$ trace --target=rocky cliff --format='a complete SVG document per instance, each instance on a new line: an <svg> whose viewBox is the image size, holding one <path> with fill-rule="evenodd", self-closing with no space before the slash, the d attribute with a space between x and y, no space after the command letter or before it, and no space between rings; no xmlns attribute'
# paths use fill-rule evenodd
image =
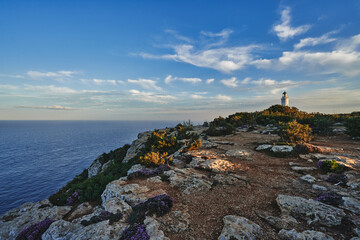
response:
<svg viewBox="0 0 360 240"><path fill-rule="evenodd" d="M238 128L234 134L216 137L208 137L202 132L207 129L203 127L195 127L191 133L200 136L201 147L190 148L186 138L178 141L178 151L171 153L172 163L165 167L148 167L138 164L132 165L127 174L108 183L101 195L101 201L87 202L79 201L63 206L55 206L48 199L34 203L27 203L0 216L0 239L14 239L20 235L24 237L42 229L41 239L128 239L161 239L292 239L360 239L360 174L359 143L341 134L328 137L319 137L311 144L299 146L273 146L279 136L271 133L274 128L257 126L256 129ZM146 132L139 135L138 139L133 142L122 161L127 164L146 147L146 142L153 132ZM89 168L87 178L92 178L112 167L115 160L110 157L99 156ZM326 172L320 167L332 160L345 167L341 173ZM180 136L176 129L162 129L168 136ZM40 223L51 218L46 230ZM78 196L73 192L71 200L76 200Z"/></svg>

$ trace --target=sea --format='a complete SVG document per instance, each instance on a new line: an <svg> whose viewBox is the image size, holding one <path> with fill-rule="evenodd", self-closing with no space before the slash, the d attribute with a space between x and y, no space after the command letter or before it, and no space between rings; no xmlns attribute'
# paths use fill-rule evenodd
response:
<svg viewBox="0 0 360 240"><path fill-rule="evenodd" d="M47 198L54 193L90 165L102 153L121 147L125 144L129 144L137 138L138 133L145 131L175 126L179 122L171 121L0 121L0 215L24 203L39 201Z"/></svg>

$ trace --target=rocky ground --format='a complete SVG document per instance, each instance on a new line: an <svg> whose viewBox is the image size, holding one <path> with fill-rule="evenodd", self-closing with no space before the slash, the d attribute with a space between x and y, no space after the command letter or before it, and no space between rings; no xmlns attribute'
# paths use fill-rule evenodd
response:
<svg viewBox="0 0 360 240"><path fill-rule="evenodd" d="M25 204L4 214L0 219L0 239L14 239L19 232L30 225L48 218L55 220L43 235L41 239L119 239L123 230L127 227L126 217L131 213L133 205L160 194L167 194L175 200L171 212L161 217L148 216L145 221L146 229L151 239L265 239L360 239L360 143L339 131L336 135L316 138L311 144L302 146L302 154L296 154L291 146L273 146L273 142L280 138L271 132L272 128L249 131L240 128L234 135L204 138L200 149L188 152L177 151L174 155L173 166L161 176L131 180L125 177L108 184L102 195L102 202L100 206L94 206L90 203L85 203L75 206L52 206L48 200ZM344 173L348 180L346 184L334 184L324 181L329 175L317 168L317 161L332 158L350 169ZM121 220L110 225L108 220L84 227L80 222L98 214L103 210L113 213L121 212L124 216ZM342 195L343 202L336 207L316 201L317 195L330 191ZM133 144L128 153L128 160L139 150L149 133L143 133ZM89 170L91 176L95 175L105 167L95 162ZM139 165L134 165L128 174L143 168ZM200 133L205 129L198 127L194 130Z"/></svg>

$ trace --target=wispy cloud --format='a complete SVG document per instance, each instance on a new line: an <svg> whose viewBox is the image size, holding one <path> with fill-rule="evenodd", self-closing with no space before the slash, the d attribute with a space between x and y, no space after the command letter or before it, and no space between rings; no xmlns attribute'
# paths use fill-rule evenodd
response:
<svg viewBox="0 0 360 240"><path fill-rule="evenodd" d="M237 87L239 82L236 77L233 77L229 79L222 79L220 82L224 84L225 86L233 88Z"/></svg>
<svg viewBox="0 0 360 240"><path fill-rule="evenodd" d="M78 110L80 109L69 107L57 105L53 106L26 106L20 105L18 106L14 106L17 108L24 108L37 109L54 110Z"/></svg>
<svg viewBox="0 0 360 240"><path fill-rule="evenodd" d="M214 98L221 101L230 101L233 99L229 96L223 95L221 94L219 94Z"/></svg>
<svg viewBox="0 0 360 240"><path fill-rule="evenodd" d="M25 77L23 75L15 74L16 75L10 74L0 74L0 77L4 77L13 78L22 79Z"/></svg>
<svg viewBox="0 0 360 240"><path fill-rule="evenodd" d="M73 89L66 87L58 87L53 85L41 86L37 86L26 84L25 83L24 88L25 90L49 94L70 94L77 93L77 91Z"/></svg>
<svg viewBox="0 0 360 240"><path fill-rule="evenodd" d="M171 95L159 94L158 94L151 92L146 92L133 89L131 90L129 90L129 94L134 97L135 97L135 100L145 102L157 103L164 104L169 103L170 100L174 100L177 98Z"/></svg>
<svg viewBox="0 0 360 240"><path fill-rule="evenodd" d="M136 84L146 89L155 90L161 91L162 89L161 87L157 86L157 81L152 80L150 79L146 79L140 78L136 80L132 79L128 79L128 82L134 84Z"/></svg>
<svg viewBox="0 0 360 240"><path fill-rule="evenodd" d="M169 75L164 79L166 80L164 80L166 84L169 84L170 82L177 81L181 81L194 84L197 83L203 82L202 81L202 79L198 78L192 78L176 77L171 76L173 75Z"/></svg>
<svg viewBox="0 0 360 240"><path fill-rule="evenodd" d="M325 44L336 41L336 39L334 38L330 38L330 34L331 35L336 33L336 31L332 31L334 32L327 33L319 37L311 37L303 39L301 39L299 43L295 44L294 47L295 49L299 49L308 46L314 46L322 44Z"/></svg>
<svg viewBox="0 0 360 240"><path fill-rule="evenodd" d="M191 39L187 37L181 35L176 31L171 29L168 29L164 30L164 32L169 34L176 38L177 39L181 41L184 41L189 43L190 41L191 43Z"/></svg>
<svg viewBox="0 0 360 240"><path fill-rule="evenodd" d="M28 77L33 78L31 79L35 79L52 78L58 80L64 80L65 78L69 78L74 77L72 76L78 72L72 71L66 71L62 70L64 71L49 72L31 71L29 71L26 73Z"/></svg>
<svg viewBox="0 0 360 240"><path fill-rule="evenodd" d="M290 7L287 7L282 10L281 15L281 23L274 26L273 29L276 34L279 38L280 40L285 41L290 38L292 38L297 35L299 35L306 32L310 29L311 25L304 25L296 27L292 27L290 24L291 20L290 11Z"/></svg>
<svg viewBox="0 0 360 240"><path fill-rule="evenodd" d="M3 84L5 85L0 85L0 89L7 90L14 90L19 89L19 86L12 85L8 84Z"/></svg>
<svg viewBox="0 0 360 240"><path fill-rule="evenodd" d="M207 78L206 83L209 84L213 83L215 79L213 78L209 78L211 79L208 79Z"/></svg>
<svg viewBox="0 0 360 240"><path fill-rule="evenodd" d="M205 36L209 37L210 41L210 42L206 44L206 47L209 48L213 47L220 46L227 42L229 37L233 32L233 30L229 29L223 29L221 32L217 33L209 32L205 31L201 31L200 33Z"/></svg>

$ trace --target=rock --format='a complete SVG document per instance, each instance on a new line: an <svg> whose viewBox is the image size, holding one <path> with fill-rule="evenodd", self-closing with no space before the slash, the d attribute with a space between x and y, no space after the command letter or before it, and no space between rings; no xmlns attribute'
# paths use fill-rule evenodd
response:
<svg viewBox="0 0 360 240"><path fill-rule="evenodd" d="M300 178L302 180L309 183L314 183L316 180L316 178L308 174L309 175L305 175Z"/></svg>
<svg viewBox="0 0 360 240"><path fill-rule="evenodd" d="M0 239L14 239L22 230L47 218L54 220L58 220L63 218L72 208L69 206L52 206L47 199L42 201L33 203L26 203L17 208L13 209L6 213L1 217L0 224ZM47 205L49 207L43 207Z"/></svg>
<svg viewBox="0 0 360 240"><path fill-rule="evenodd" d="M74 219L78 218L82 216L87 215L93 212L93 208L88 202L84 202L77 206L75 210L71 212L71 213L67 218L68 221L72 221Z"/></svg>
<svg viewBox="0 0 360 240"><path fill-rule="evenodd" d="M310 230L305 231L301 232L297 232L295 229L289 230L282 229L278 234L280 238L280 239L289 240L334 240L332 237L322 232L321 232Z"/></svg>
<svg viewBox="0 0 360 240"><path fill-rule="evenodd" d="M327 191L327 188L326 187L315 184L312 185L312 189L313 189L317 191L321 191L323 192Z"/></svg>
<svg viewBox="0 0 360 240"><path fill-rule="evenodd" d="M131 145L127 152L127 153L123 161L125 163L127 163L130 159L134 157L138 154L139 150L143 148L145 143L150 135L152 134L152 131L146 131L148 132L139 133L138 135L138 139L134 140Z"/></svg>
<svg viewBox="0 0 360 240"><path fill-rule="evenodd" d="M201 148L208 149L213 148L217 148L218 146L218 144L205 140L202 140Z"/></svg>
<svg viewBox="0 0 360 240"><path fill-rule="evenodd" d="M255 150L258 151L265 150L269 149L273 147L273 145L263 144L264 145L259 145L258 148L257 146Z"/></svg>
<svg viewBox="0 0 360 240"><path fill-rule="evenodd" d="M296 145L295 149L299 152L308 153L330 153L339 152L343 152L343 148L334 148L322 146L319 146L307 143L303 143L305 144L300 144Z"/></svg>
<svg viewBox="0 0 360 240"><path fill-rule="evenodd" d="M298 166L294 166L290 168L293 170L299 172L307 172L312 171L318 169L314 167L306 167Z"/></svg>
<svg viewBox="0 0 360 240"><path fill-rule="evenodd" d="M330 227L340 225L342 219L345 215L344 211L338 208L310 199L309 200L299 197L282 195L278 195L276 199L278 205L280 209L283 214L291 214L292 216L306 220L309 225L314 224L318 224Z"/></svg>
<svg viewBox="0 0 360 240"><path fill-rule="evenodd" d="M173 186L179 187L185 194L189 194L195 192L203 191L208 190L210 189L212 184L205 175L201 174L195 172L194 169L175 169L173 170L165 171L164 174L169 177L170 185Z"/></svg>
<svg viewBox="0 0 360 240"><path fill-rule="evenodd" d="M360 161L359 157L350 155L349 154L335 155L326 155L318 153L311 154L313 158L314 158L317 160L336 160L337 162L338 163L352 169L359 170L360 168Z"/></svg>
<svg viewBox="0 0 360 240"><path fill-rule="evenodd" d="M263 219L273 227L278 230L283 229L291 229L297 226L298 224L297 220L291 216L289 215L282 215L279 219L279 217L272 216L268 213L265 212L255 211L258 216Z"/></svg>
<svg viewBox="0 0 360 240"><path fill-rule="evenodd" d="M160 189L153 191L149 191L149 189L145 186L141 186L137 184L127 184L123 181L116 180L111 182L106 186L106 188L102 194L101 197L103 203L107 201L112 198L117 198L121 200L123 200L127 203L131 205L144 201L153 196L161 194L165 194L165 192L161 189Z"/></svg>
<svg viewBox="0 0 360 240"><path fill-rule="evenodd" d="M227 141L215 141L213 142L219 145L231 145L229 146L237 145L233 142Z"/></svg>
<svg viewBox="0 0 360 240"><path fill-rule="evenodd" d="M101 172L105 171L113 162L112 160L109 161L103 164L101 168Z"/></svg>
<svg viewBox="0 0 360 240"><path fill-rule="evenodd" d="M234 149L232 150L228 150L225 154L226 156L231 157L237 158L243 160L251 160L251 153L247 152L249 151L243 150Z"/></svg>
<svg viewBox="0 0 360 240"><path fill-rule="evenodd" d="M289 153L293 151L293 147L291 146L284 145L280 145L278 146L272 146L271 151L275 153Z"/></svg>
<svg viewBox="0 0 360 240"><path fill-rule="evenodd" d="M127 216L131 214L132 210L131 206L125 202L125 201L118 198L109 198L111 199L107 199L104 203L103 201L102 205L106 211L113 213L122 213L127 219Z"/></svg>
<svg viewBox="0 0 360 240"><path fill-rule="evenodd" d="M85 227L79 223L71 223L63 220L59 220L51 224L47 230L42 236L42 240L85 240L89 239L96 240L104 240L119 239L121 235L122 231L128 224L122 223L115 223L111 225L108 224L108 220L93 224Z"/></svg>
<svg viewBox="0 0 360 240"><path fill-rule="evenodd" d="M197 157L194 157L190 163L190 167L194 168L198 168L208 170L215 172L233 171L234 169L238 167L238 165L236 164L234 164L226 160L218 159L205 159Z"/></svg>
<svg viewBox="0 0 360 240"><path fill-rule="evenodd" d="M343 197L342 199L344 200L343 204L339 206L342 208L350 211L356 214L360 214L360 201L354 198L350 197Z"/></svg>
<svg viewBox="0 0 360 240"><path fill-rule="evenodd" d="M88 169L88 178L90 178L96 175L101 172L101 169L102 165L99 159L100 159L101 156L97 158L91 165Z"/></svg>
<svg viewBox="0 0 360 240"><path fill-rule="evenodd" d="M131 175L133 173L141 170L146 168L146 167L140 164L136 164L132 166L127 172L127 176Z"/></svg>
<svg viewBox="0 0 360 240"><path fill-rule="evenodd" d="M215 182L221 185L235 185L243 187L247 187L249 183L246 177L234 174L225 174L227 175L220 174L216 174L213 179L215 184Z"/></svg>
<svg viewBox="0 0 360 240"><path fill-rule="evenodd" d="M162 182L161 177L160 176L157 176L149 178L148 177L147 182L157 183Z"/></svg>
<svg viewBox="0 0 360 240"><path fill-rule="evenodd" d="M220 240L241 239L243 239L254 240L258 238L260 239L263 235L263 231L261 227L253 222L243 217L232 215L228 215L223 218L224 226L220 235L218 238Z"/></svg>
<svg viewBox="0 0 360 240"><path fill-rule="evenodd" d="M345 174L348 180L346 184L349 187L353 190L360 190L360 174L354 171L347 171Z"/></svg>
<svg viewBox="0 0 360 240"><path fill-rule="evenodd" d="M150 236L150 240L169 240L169 238L165 237L163 231L159 230L160 223L153 218L147 216L144 221L144 223L146 226L146 230L149 236Z"/></svg>
<svg viewBox="0 0 360 240"><path fill-rule="evenodd" d="M188 207L185 205L181 205L180 209L182 210L180 211L172 211L161 217L157 219L162 225L164 227L164 231L171 233L185 233L188 231L190 222L190 216L188 213Z"/></svg>

